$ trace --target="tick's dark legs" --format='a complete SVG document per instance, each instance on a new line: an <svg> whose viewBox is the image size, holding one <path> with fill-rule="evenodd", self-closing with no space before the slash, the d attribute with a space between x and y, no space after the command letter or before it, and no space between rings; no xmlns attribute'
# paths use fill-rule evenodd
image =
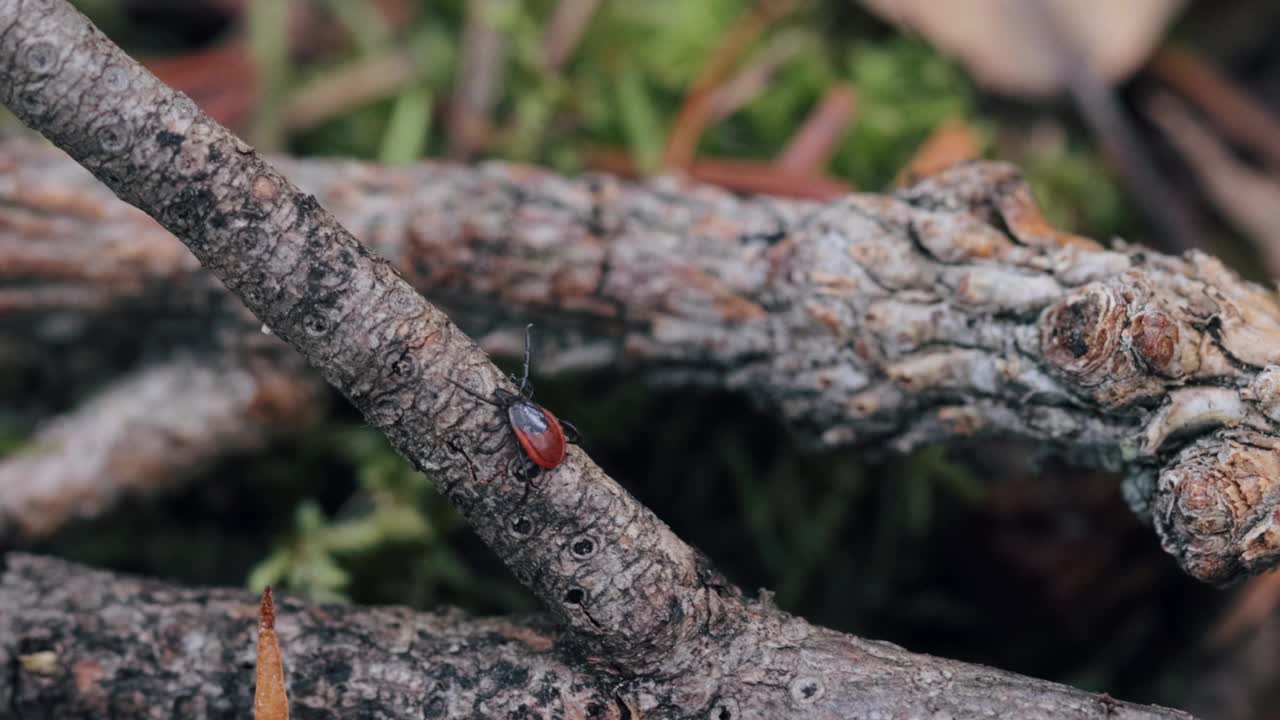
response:
<svg viewBox="0 0 1280 720"><path fill-rule="evenodd" d="M566 442L573 444L580 444L583 438L581 432L570 422L562 419L558 419L564 432Z"/></svg>
<svg viewBox="0 0 1280 720"><path fill-rule="evenodd" d="M445 378L451 383L473 397L487 404L502 407L493 400L485 397L451 378Z"/></svg>
<svg viewBox="0 0 1280 720"><path fill-rule="evenodd" d="M523 505L530 491L535 485L534 481L541 473L542 469L524 457L521 457L520 463L515 472L516 477L524 483L524 490L520 499L516 505Z"/></svg>
<svg viewBox="0 0 1280 720"><path fill-rule="evenodd" d="M526 390L529 386L528 378L530 369L531 357L531 329L534 324L528 323L525 329L525 342L523 370L519 385L519 392L527 398L532 398L532 389Z"/></svg>
<svg viewBox="0 0 1280 720"><path fill-rule="evenodd" d="M522 379L513 373L510 376L513 382L519 383L520 387L520 395L526 400L532 400L534 393L534 387L532 383L526 379Z"/></svg>
<svg viewBox="0 0 1280 720"><path fill-rule="evenodd" d="M505 427L505 423L496 423L492 426L487 426L483 429L485 433L484 437L489 438L496 438L496 440L482 440L478 445L476 450L482 454L491 455L500 451L513 439L509 430Z"/></svg>

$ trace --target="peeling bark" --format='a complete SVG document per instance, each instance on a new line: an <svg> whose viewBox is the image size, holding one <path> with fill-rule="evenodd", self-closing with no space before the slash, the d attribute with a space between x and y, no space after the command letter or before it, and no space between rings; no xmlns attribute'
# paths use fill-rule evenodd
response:
<svg viewBox="0 0 1280 720"><path fill-rule="evenodd" d="M312 718L628 718L843 718L866 717L955 718L1186 718L1185 713L1135 705L996 670L910 653L887 643L860 640L815 627L767 606L748 604L750 632L736 636L706 670L687 677L626 678L605 667L587 665L576 643L546 618L477 619L459 612L417 613L401 608L369 609L309 604L287 597L276 599L276 624L286 665L289 696L297 717ZM250 593L233 590L186 589L90 570L57 560L10 553L0 591L0 707L19 717L97 718L126 717L243 718L253 701L252 667L258 602Z"/></svg>
<svg viewBox="0 0 1280 720"><path fill-rule="evenodd" d="M628 360L667 371L668 377L745 392L796 426L802 439L825 445L882 442L901 450L955 436L1009 434L1043 442L1076 459L1130 470L1126 492L1138 512L1151 515L1164 544L1196 578L1222 583L1275 565L1280 545L1269 530L1280 504L1276 481L1237 475L1243 468L1270 460L1280 414L1280 309L1273 295L1198 252L1176 258L1125 245L1110 250L1047 226L1015 170L1000 164L963 165L894 196L856 195L828 204L741 197L671 179L638 186L602 176L570 180L532 169L493 164L476 169L437 164L391 169L355 162L292 161L285 168L419 288L461 313L500 317L514 307L556 318L566 342L541 350L543 370ZM0 193L11 200L0 221L28 231L0 236L17 259L0 263L0 273L13 277L34 264L31 237L43 234L73 257L100 241L85 234L83 218L106 214L105 242L133 263L103 270L108 286L141 288L146 282L198 283L193 263L178 263L166 233L100 198L105 192L65 160L21 142L0 144L0 157L15 173ZM75 190L78 210L57 213L61 226L40 219L38 208L65 204L41 177ZM514 336L486 343L492 349L518 349ZM1215 476L1211 482L1186 482L1190 474Z"/></svg>

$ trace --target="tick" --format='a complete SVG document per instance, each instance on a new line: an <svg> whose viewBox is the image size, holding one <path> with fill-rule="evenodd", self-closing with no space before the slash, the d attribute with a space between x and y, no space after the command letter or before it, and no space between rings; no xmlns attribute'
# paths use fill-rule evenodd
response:
<svg viewBox="0 0 1280 720"><path fill-rule="evenodd" d="M495 390L492 398L487 398L457 382L450 379L452 383L474 397L505 411L511 431L525 455L537 468L549 470L561 464L566 456L567 444L576 444L580 439L580 434L571 423L559 420L554 414L532 401L533 389L529 379L531 352L531 323L525 327L525 344L523 370L517 394L499 388Z"/></svg>

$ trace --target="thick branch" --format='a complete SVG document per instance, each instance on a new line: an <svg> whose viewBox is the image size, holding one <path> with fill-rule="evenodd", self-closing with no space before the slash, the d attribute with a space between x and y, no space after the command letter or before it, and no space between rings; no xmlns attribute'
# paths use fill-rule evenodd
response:
<svg viewBox="0 0 1280 720"><path fill-rule="evenodd" d="M73 413L59 418L36 434L24 448L0 462L0 537L16 534L31 538L49 534L74 517L96 514L123 494L153 492L170 485L224 453L259 448L272 436L307 424L323 405L317 384L290 362L252 361L230 355L214 361L180 358L168 363L147 366L117 381Z"/></svg>
<svg viewBox="0 0 1280 720"><path fill-rule="evenodd" d="M748 639L732 645L724 662L738 667L735 684L716 686L709 675L634 684L606 671L583 671L582 659L546 619L472 619L457 611L427 614L405 610L306 605L288 597L277 603L277 618L293 707L304 717L449 718L506 717L624 718L693 717L714 719L876 717L1186 718L1183 713L1132 705L995 670L910 653L890 644L857 640L817 628L764 607L752 606ZM84 569L61 561L9 554L0 592L0 706L18 717L98 718L144 716L147 706L190 718L243 718L252 702L252 665L256 599L248 593L228 590L190 590ZM659 705L656 699L687 694L694 687L707 694L705 712Z"/></svg>
<svg viewBox="0 0 1280 720"><path fill-rule="evenodd" d="M255 603L251 594L237 590L190 590L87 570L60 561L10 554L0 588L0 664L0 715L17 718L53 717L64 718L150 717L155 708L165 708L165 717L245 719L253 703ZM608 677L580 673L549 621L473 620L456 611L430 615L401 609L360 609L338 606L309 606L288 597L277 599L277 616L291 703L299 717L457 718L507 717L525 707L524 716L619 718Z"/></svg>
<svg viewBox="0 0 1280 720"><path fill-rule="evenodd" d="M578 366L615 360L618 353L693 380L747 392L824 445L887 440L900 449L959 435L1011 434L1049 443L1077 458L1130 467L1129 494L1141 512L1151 510L1164 543L1194 576L1219 583L1271 567L1280 553L1275 517L1280 498L1276 477L1247 471L1274 463L1280 398L1280 309L1271 293L1236 276L1203 253L1174 258L1131 247L1111 251L1047 227L1016 172L1003 165L965 165L893 197L860 194L826 205L736 196L671 180L644 187L601 177L570 181L534 170L493 164L477 169L431 164L395 169L350 162L298 161L287 164L290 174L319 196L415 284L451 306L550 313L589 338L553 359ZM13 226L35 223L35 210L51 196L39 177L55 178L87 202L101 192L50 154L13 141L0 147L0 156L18 168L0 219ZM151 273L182 279L163 236L113 207L104 207L107 238L133 237L134 279ZM53 243L91 245L96 241L83 230L63 233L41 223ZM14 248L32 244L22 236L7 236Z"/></svg>

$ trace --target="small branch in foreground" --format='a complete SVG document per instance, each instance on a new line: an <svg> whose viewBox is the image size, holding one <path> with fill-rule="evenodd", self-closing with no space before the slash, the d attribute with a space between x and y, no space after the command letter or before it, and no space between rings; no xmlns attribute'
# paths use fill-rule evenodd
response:
<svg viewBox="0 0 1280 720"><path fill-rule="evenodd" d="M677 646L685 660L700 663L710 641L699 630L708 623L733 627L742 621L739 602L702 558L575 448L565 463L539 482L539 492L528 492L520 450L490 429L493 413L457 388L455 381L482 393L511 383L447 317L413 290L387 262L371 255L310 196L301 192L239 139L204 116L190 100L165 87L121 51L63 0L31 0L0 6L0 64L7 82L0 84L0 100L78 160L122 198L147 211L187 244L195 254L274 334L294 347L358 408L418 470L429 472L457 509L508 564L600 656L635 673L670 671Z"/></svg>
<svg viewBox="0 0 1280 720"><path fill-rule="evenodd" d="M889 643L860 640L815 627L765 606L752 606L752 622L766 627L726 647L726 661L738 666L745 683L718 687L702 678L666 677L635 683L605 668L589 666L571 639L544 618L474 619L459 612L417 613L401 608L372 609L310 604L278 597L276 622L289 672L290 698L300 718L306 711L396 719L539 716L595 719L695 717L723 718L984 717L1167 719L1190 717L1180 712L1137 706L993 669L910 653ZM256 597L243 591L188 589L83 568L57 560L10 553L0 591L0 707L17 709L23 717L93 718L137 715L135 703L180 709L182 717L242 718L254 695L246 667L252 666ZM675 688L707 694L683 697L681 707L661 703ZM21 658L39 654L47 661L33 668Z"/></svg>

